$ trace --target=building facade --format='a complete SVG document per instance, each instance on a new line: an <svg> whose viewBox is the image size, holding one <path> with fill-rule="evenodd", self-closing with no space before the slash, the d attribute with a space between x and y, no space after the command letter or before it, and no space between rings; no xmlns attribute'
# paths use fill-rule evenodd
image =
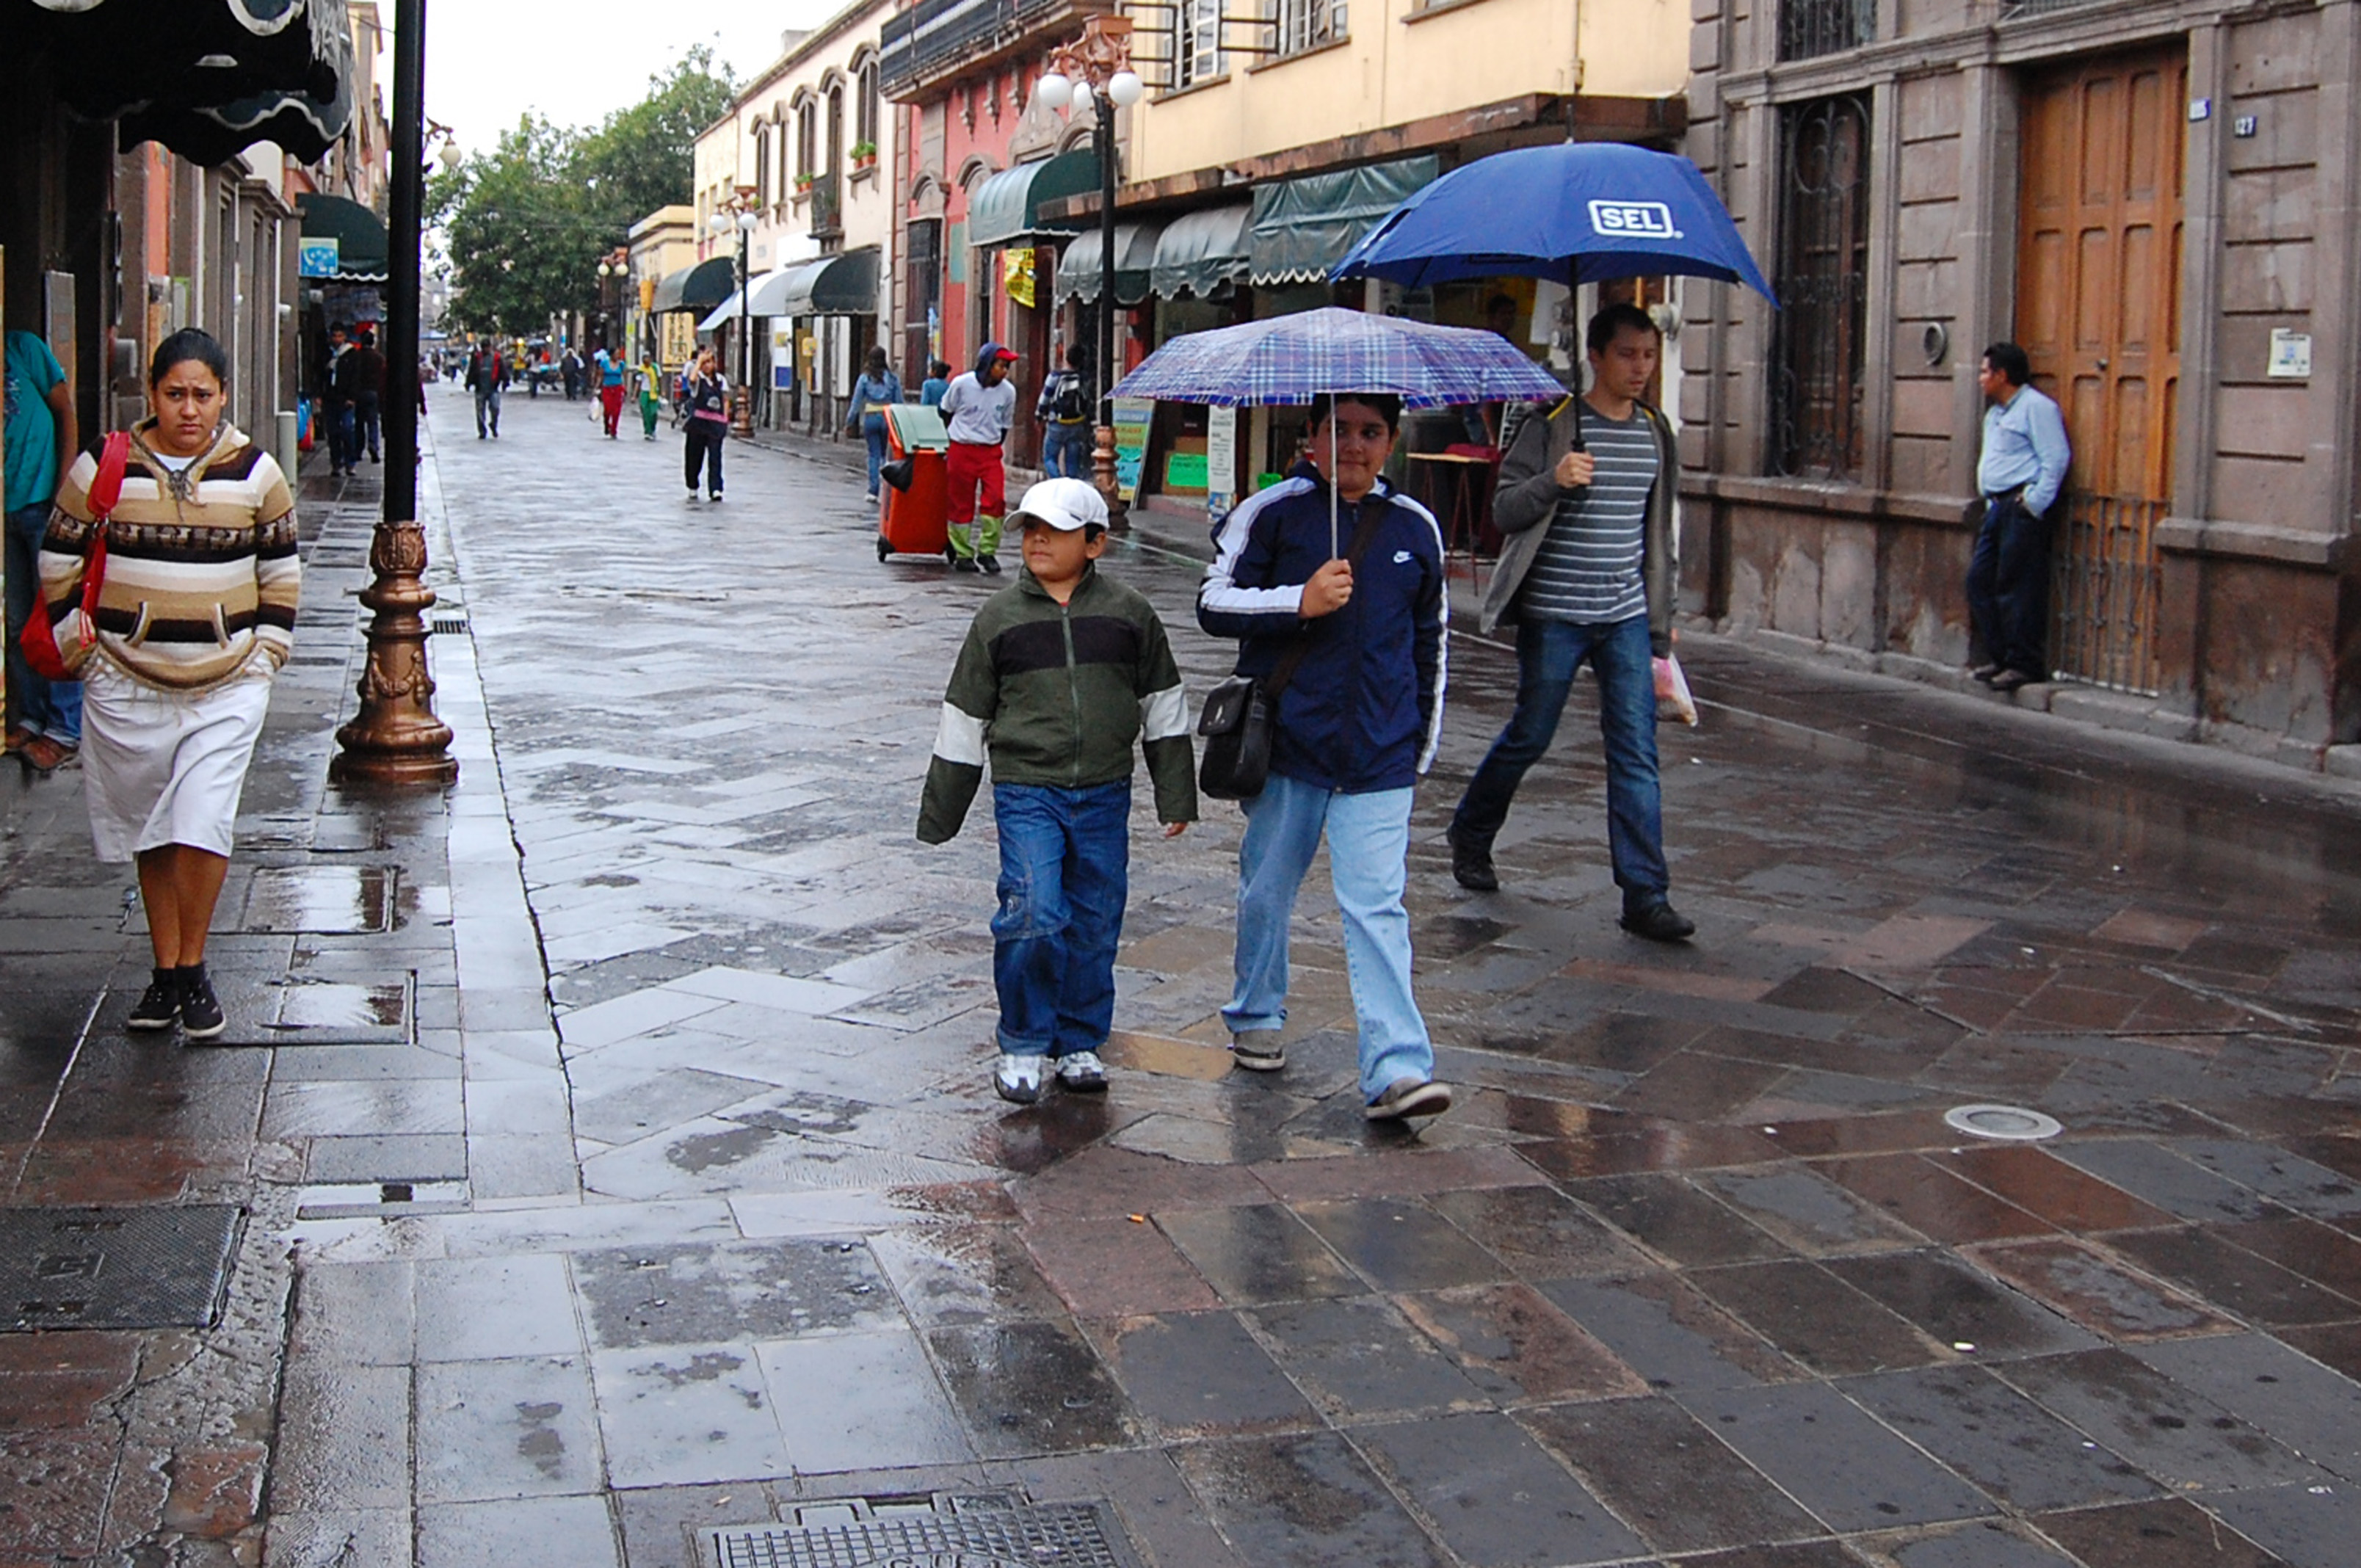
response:
<svg viewBox="0 0 2361 1568"><path fill-rule="evenodd" d="M1779 312L1721 287L1687 291L1686 604L1719 626L1794 639L1901 672L1952 672L1971 656L1963 579L1980 507L1973 499L1982 400L1974 378L1985 344L2016 340L2065 411L2075 460L2056 525L2052 706L2163 735L2201 736L2312 763L2361 738L2361 552L2356 552L2355 375L2361 370L2355 218L2361 27L2350 0L2295 5L2092 0L1726 0L1700 6L1687 150L1717 181L1781 294Z"/></svg>
<svg viewBox="0 0 2361 1568"><path fill-rule="evenodd" d="M700 136L696 153L696 222L704 257L733 251L737 236L714 233L709 220L736 203L757 218L748 236L749 301L743 313L730 304L706 318L735 366L736 314L754 325L752 359L764 424L835 431L863 357L887 329L885 285L897 236L890 170L899 135L880 92L878 36L892 9L890 0L857 0L816 28L783 37L783 54L741 92L730 115Z"/></svg>

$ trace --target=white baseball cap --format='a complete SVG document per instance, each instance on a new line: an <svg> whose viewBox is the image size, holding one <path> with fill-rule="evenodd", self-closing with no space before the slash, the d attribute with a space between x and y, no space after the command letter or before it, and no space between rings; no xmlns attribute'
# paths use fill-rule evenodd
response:
<svg viewBox="0 0 2361 1568"><path fill-rule="evenodd" d="M1098 488L1082 479L1060 477L1041 480L1027 489L1016 510L1020 517L1035 519L1062 532L1081 531L1091 526L1106 527L1109 521L1106 505Z"/></svg>

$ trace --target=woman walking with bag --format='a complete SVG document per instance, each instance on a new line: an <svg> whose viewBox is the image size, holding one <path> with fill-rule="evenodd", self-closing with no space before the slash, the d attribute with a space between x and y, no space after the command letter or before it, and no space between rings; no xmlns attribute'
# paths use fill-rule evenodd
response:
<svg viewBox="0 0 2361 1568"><path fill-rule="evenodd" d="M856 381L847 422L847 433L857 431L864 437L867 448L867 499L873 503L880 499L880 470L887 454L887 424L885 410L903 401L903 389L897 376L890 369L886 349L881 345L870 348L863 375Z"/></svg>
<svg viewBox="0 0 2361 1568"><path fill-rule="evenodd" d="M727 383L718 368L712 348L700 349L686 391L685 477L690 501L697 495L700 466L705 470L709 500L719 503L723 497L722 450L729 421Z"/></svg>
<svg viewBox="0 0 2361 1568"><path fill-rule="evenodd" d="M162 1030L178 1021L192 1040L219 1036L225 1021L204 969L205 937L226 872L239 797L277 673L289 658L301 585L293 499L280 468L225 417L229 363L219 343L199 329L169 336L153 357L148 384L151 414L131 432L117 499L110 510L93 510L115 476L101 474L100 449L82 452L66 474L40 554L41 589L60 656L84 679L84 766L94 849L104 862L135 861L154 955L153 979L126 1021L132 1029ZM83 613L85 571L102 574L93 611Z"/></svg>

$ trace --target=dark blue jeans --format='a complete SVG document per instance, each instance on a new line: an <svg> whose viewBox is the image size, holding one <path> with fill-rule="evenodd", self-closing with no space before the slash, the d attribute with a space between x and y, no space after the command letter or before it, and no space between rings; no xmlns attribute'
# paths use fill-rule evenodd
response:
<svg viewBox="0 0 2361 1568"><path fill-rule="evenodd" d="M356 422L353 404L340 402L326 405L324 412L333 471L353 467L357 454L355 450Z"/></svg>
<svg viewBox="0 0 2361 1568"><path fill-rule="evenodd" d="M1089 423L1064 424L1052 422L1045 426L1043 471L1045 477L1063 477L1090 479L1094 442L1093 428Z"/></svg>
<svg viewBox="0 0 2361 1568"><path fill-rule="evenodd" d="M38 556L52 508L46 503L6 513L5 561L5 674L16 722L27 730L67 746L79 746L82 734L82 686L80 681L50 682L34 672L21 652L19 637L38 597Z"/></svg>
<svg viewBox="0 0 2361 1568"><path fill-rule="evenodd" d="M1111 1027L1115 995L1114 968L1126 898L1131 784L1128 779L1084 790L996 784L994 792L1001 860L997 911L992 921L1001 1049L1007 1054L1059 1057L1104 1046Z"/></svg>
<svg viewBox="0 0 2361 1568"><path fill-rule="evenodd" d="M1608 779L1609 844L1614 881L1623 891L1628 907L1664 898L1670 883L1664 852L1653 674L1648 620L1644 613L1608 626L1526 618L1518 630L1519 680L1515 711L1467 786L1454 816L1454 835L1465 841L1488 845L1502 826L1521 777L1551 744L1577 670L1587 659L1598 681Z"/></svg>
<svg viewBox="0 0 2361 1568"><path fill-rule="evenodd" d="M862 415L862 427L867 449L867 493L873 500L879 496L881 484L880 470L888 455L886 416L881 411L872 410Z"/></svg>
<svg viewBox="0 0 2361 1568"><path fill-rule="evenodd" d="M1985 519L1975 542L1965 587L1973 626L1990 662L2038 679L2048 674L2046 654L2049 565L2049 525L2045 518L2028 511L2013 494L1987 500Z"/></svg>
<svg viewBox="0 0 2361 1568"><path fill-rule="evenodd" d="M373 461L379 460L380 452L380 426L379 396L375 393L364 392L357 395L354 407L354 431L348 441L347 466L357 464L361 451L366 448Z"/></svg>

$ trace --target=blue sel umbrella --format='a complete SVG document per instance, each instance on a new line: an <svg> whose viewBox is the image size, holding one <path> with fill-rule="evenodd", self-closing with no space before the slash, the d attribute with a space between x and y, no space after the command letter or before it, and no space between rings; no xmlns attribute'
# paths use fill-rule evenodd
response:
<svg viewBox="0 0 2361 1568"><path fill-rule="evenodd" d="M1515 346L1490 332L1442 326L1328 307L1176 336L1112 388L1111 396L1235 406L1307 404L1319 395L1357 392L1396 395L1411 409L1495 400L1555 400L1565 394L1560 382ZM1332 556L1336 553L1335 491L1330 476Z"/></svg>
<svg viewBox="0 0 2361 1568"><path fill-rule="evenodd" d="M1414 287L1499 275L1526 275L1575 284L1672 273L1745 284L1777 303L1727 211L1695 164L1681 156L1616 143L1563 143L1501 152L1466 164L1408 197L1336 265L1331 280L1372 275Z"/></svg>

